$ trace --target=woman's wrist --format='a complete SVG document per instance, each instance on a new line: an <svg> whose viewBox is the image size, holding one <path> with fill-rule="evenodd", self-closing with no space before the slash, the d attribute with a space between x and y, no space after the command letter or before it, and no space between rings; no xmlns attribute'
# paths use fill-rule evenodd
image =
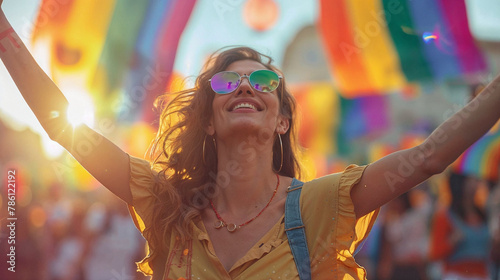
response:
<svg viewBox="0 0 500 280"><path fill-rule="evenodd" d="M21 47L21 43L20 43L14 30L9 22L1 10L0 11L0 55L9 51L9 50L22 48Z"/></svg>

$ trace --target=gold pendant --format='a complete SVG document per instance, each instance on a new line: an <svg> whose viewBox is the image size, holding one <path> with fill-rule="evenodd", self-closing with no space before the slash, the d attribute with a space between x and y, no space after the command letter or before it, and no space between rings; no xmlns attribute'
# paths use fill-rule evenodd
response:
<svg viewBox="0 0 500 280"><path fill-rule="evenodd" d="M214 227L217 229L219 229L225 226L224 222L223 222L219 220L217 220L216 222L215 220Z"/></svg>
<svg viewBox="0 0 500 280"><path fill-rule="evenodd" d="M233 232L238 228L236 224L232 223L230 224L229 224L226 226L228 231L231 232Z"/></svg>

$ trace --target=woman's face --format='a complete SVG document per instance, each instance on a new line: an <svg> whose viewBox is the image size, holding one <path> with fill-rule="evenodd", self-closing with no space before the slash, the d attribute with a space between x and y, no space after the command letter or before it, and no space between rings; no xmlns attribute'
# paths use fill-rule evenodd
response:
<svg viewBox="0 0 500 280"><path fill-rule="evenodd" d="M288 128L288 120L279 114L280 109L279 107L280 103L276 90L272 92L267 93L256 91L250 84L247 78L242 78L240 85L234 92L227 94L216 94L212 104L213 114L207 132L212 135L215 133L218 138L231 137L239 135L250 134L256 134L264 139L257 140L265 140L270 139L276 131L281 134L285 133ZM226 71L234 71L241 75L249 75L256 70L267 69L264 65L252 60L243 60L234 62L227 67Z"/></svg>

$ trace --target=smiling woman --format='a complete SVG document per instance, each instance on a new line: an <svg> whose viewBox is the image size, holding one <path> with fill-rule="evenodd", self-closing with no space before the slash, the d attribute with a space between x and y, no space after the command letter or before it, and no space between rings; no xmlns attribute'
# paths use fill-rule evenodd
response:
<svg viewBox="0 0 500 280"><path fill-rule="evenodd" d="M128 204L135 223L149 244L149 255L137 265L141 271L158 279L366 279L366 271L356 263L354 256L369 233L381 206L435 174L441 172L469 146L489 130L500 117L500 76L496 79L467 106L438 127L421 145L391 154L367 166L349 165L344 171L304 183L300 181L300 165L296 154L299 149L295 128L295 100L286 88L286 80L269 57L247 47L226 48L213 54L196 80L195 88L173 94L173 98L159 98L157 105L162 111L159 128L150 152L151 162L131 156L86 125L72 126L67 118L68 102L62 93L39 67L12 28L4 14L0 11L0 34L8 34L1 41L4 50L0 56L24 98L50 137L65 148L96 178L108 189Z"/></svg>

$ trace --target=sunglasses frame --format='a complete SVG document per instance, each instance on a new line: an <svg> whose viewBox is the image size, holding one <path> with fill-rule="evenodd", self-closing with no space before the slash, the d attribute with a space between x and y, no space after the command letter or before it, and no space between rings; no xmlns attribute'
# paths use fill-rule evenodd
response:
<svg viewBox="0 0 500 280"><path fill-rule="evenodd" d="M250 75L244 74L245 75L240 75L240 74L234 71L222 71L217 73L213 75L211 79L208 80L213 91L217 94L223 95L232 93L238 89L241 84L241 82L243 78L247 78L249 83L253 89L259 92L266 93L272 92L273 91L277 89L282 82L281 79L283 79L283 77L279 75L275 72L271 70L267 69L259 69L250 73ZM268 71L274 73L278 78L278 84L274 90L268 92L266 91L262 91L258 89L256 89L250 80L251 75L259 71ZM225 72L238 74L239 78L239 82L238 86L231 91L226 93L219 93L213 88L212 81L213 77L221 73L225 73Z"/></svg>

